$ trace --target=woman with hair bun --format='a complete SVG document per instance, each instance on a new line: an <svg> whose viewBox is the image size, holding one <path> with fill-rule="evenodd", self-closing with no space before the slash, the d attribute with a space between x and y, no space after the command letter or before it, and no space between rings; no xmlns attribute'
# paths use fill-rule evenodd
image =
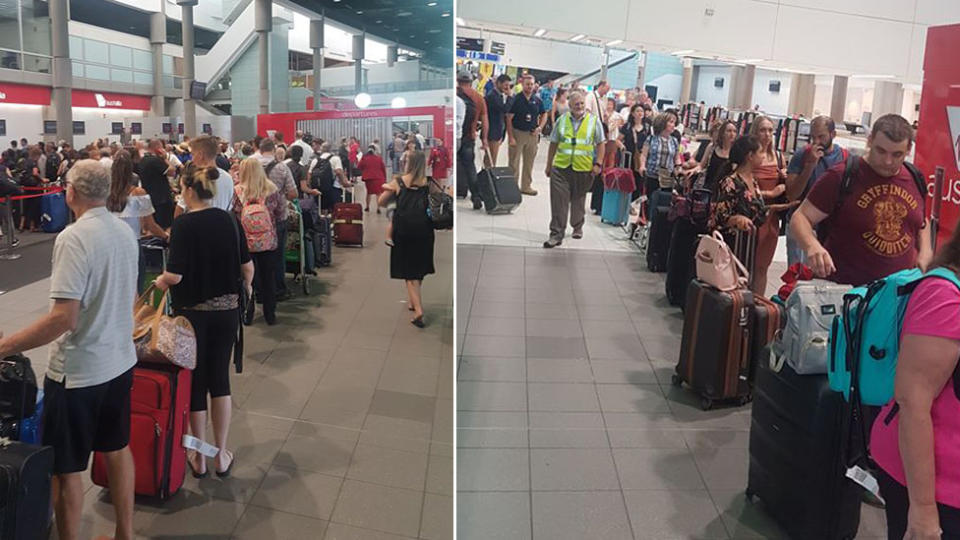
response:
<svg viewBox="0 0 960 540"><path fill-rule="evenodd" d="M166 271L155 282L162 291L169 288L175 314L186 317L193 326L197 343L197 362L192 374L190 417L191 433L201 440L206 440L207 398L209 393L214 445L221 450L213 460L218 477L228 477L234 465L234 455L226 448L231 416L229 365L240 319L238 311L241 285L250 293L254 270L244 233L230 213L211 206L219 173L215 167L199 168L191 164L185 168L180 180L182 196L189 212L175 219L170 230L170 247ZM194 452L188 455L188 462L196 478L203 478L209 475L204 455Z"/></svg>

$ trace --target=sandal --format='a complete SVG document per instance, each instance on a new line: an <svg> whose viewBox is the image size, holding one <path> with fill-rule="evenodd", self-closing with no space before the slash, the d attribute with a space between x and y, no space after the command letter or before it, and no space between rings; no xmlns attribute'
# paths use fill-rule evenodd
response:
<svg viewBox="0 0 960 540"><path fill-rule="evenodd" d="M187 459L187 463L191 471L192 475L196 479L203 479L209 477L209 470L207 470L202 473L198 473L190 456L188 455ZM195 452L193 455L194 456L198 455Z"/></svg>
<svg viewBox="0 0 960 540"><path fill-rule="evenodd" d="M425 328L425 324L423 319L422 315L415 318L410 323L419 328Z"/></svg>
<svg viewBox="0 0 960 540"><path fill-rule="evenodd" d="M221 478L225 478L229 477L233 466L235 462L235 454L228 452L230 456L230 463L224 471L217 470L216 473L217 477Z"/></svg>

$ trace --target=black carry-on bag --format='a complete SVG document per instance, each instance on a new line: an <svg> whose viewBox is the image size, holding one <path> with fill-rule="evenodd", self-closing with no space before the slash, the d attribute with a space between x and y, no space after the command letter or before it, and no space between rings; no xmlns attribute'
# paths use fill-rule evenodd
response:
<svg viewBox="0 0 960 540"><path fill-rule="evenodd" d="M34 540L47 537L49 533L50 501L54 453L52 447L43 447L0 439L0 540Z"/></svg>
<svg viewBox="0 0 960 540"><path fill-rule="evenodd" d="M650 195L652 199L649 234L647 239L646 252L647 269L652 272L665 272L667 268L667 259L673 224L669 219L671 191L658 190Z"/></svg>
<svg viewBox="0 0 960 540"><path fill-rule="evenodd" d="M797 375L786 362L779 372L772 369L767 361L760 361L756 372L749 445L749 468L746 495L749 501L759 498L760 507L777 522L793 539L847 540L855 537L859 527L861 508L861 488L846 476L845 450L849 437L848 405L841 394L831 390L826 375Z"/></svg>
<svg viewBox="0 0 960 540"><path fill-rule="evenodd" d="M485 209L488 214L509 214L520 205L522 198L514 171L508 167L493 167L489 154L485 150L484 155L485 167L478 174L477 180L479 193Z"/></svg>

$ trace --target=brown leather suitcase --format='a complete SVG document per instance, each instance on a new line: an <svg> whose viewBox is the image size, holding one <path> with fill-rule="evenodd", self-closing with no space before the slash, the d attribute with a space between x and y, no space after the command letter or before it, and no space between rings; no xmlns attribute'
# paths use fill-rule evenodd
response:
<svg viewBox="0 0 960 540"><path fill-rule="evenodd" d="M755 309L752 292L745 289L723 292L697 279L690 283L686 298L685 314L679 361L672 382L676 386L686 383L701 395L701 407L705 410L712 408L715 401L733 400L742 405L748 403L752 398L753 358L751 352L753 324Z"/></svg>

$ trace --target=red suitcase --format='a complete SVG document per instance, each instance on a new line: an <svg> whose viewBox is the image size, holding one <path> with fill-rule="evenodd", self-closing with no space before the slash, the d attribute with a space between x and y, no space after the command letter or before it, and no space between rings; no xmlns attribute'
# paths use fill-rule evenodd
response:
<svg viewBox="0 0 960 540"><path fill-rule="evenodd" d="M189 409L192 372L175 366L149 365L135 367L131 399L130 447L135 462L135 494L166 499L177 493L183 483L186 470L186 452L182 442L187 426ZM91 475L94 484L109 488L105 458L99 453L95 453Z"/></svg>
<svg viewBox="0 0 960 540"><path fill-rule="evenodd" d="M363 208L361 204L355 203L336 203L333 209L333 230L334 242L338 245L353 245L362 246L363 242Z"/></svg>

